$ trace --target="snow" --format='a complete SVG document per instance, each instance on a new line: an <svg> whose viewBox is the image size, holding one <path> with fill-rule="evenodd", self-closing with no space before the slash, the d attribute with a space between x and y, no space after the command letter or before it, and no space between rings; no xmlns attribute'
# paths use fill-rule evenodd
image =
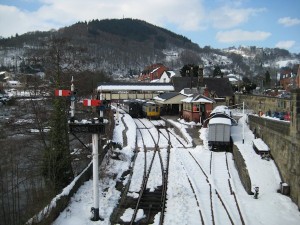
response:
<svg viewBox="0 0 300 225"><path fill-rule="evenodd" d="M231 120L227 118L217 117L215 118L211 118L209 121L209 125L214 124L222 124L231 125Z"/></svg>
<svg viewBox="0 0 300 225"><path fill-rule="evenodd" d="M158 85L157 86L153 85L145 85L142 84L138 85L102 85L98 86L97 90L100 91L113 91L111 90L118 91L127 91L131 90L140 91L174 91L174 87L170 84Z"/></svg>
<svg viewBox="0 0 300 225"><path fill-rule="evenodd" d="M227 108L229 107L222 105L216 107L212 110L211 114L219 113L223 113L229 116L230 116L230 109Z"/></svg>
<svg viewBox="0 0 300 225"><path fill-rule="evenodd" d="M172 144L170 151L169 173L166 208L164 223L168 225L179 224L201 224L201 216L206 224L213 224L212 219L218 224L232 224L216 193L217 192L225 204L234 224L242 224L234 200L234 196L231 191L235 193L245 224L276 225L288 224L293 225L299 225L300 213L296 205L287 196L277 193L281 180L274 161L262 160L260 156L255 153L252 146L254 136L245 122L247 117L242 114L238 124L232 128L232 136L234 144L238 147L245 160L253 187L259 187L258 199L254 199L252 195L248 195L242 185L231 153L217 152L212 152L208 150L207 140L208 128L194 128L199 130L199 135L204 144L193 148L190 142L191 138L186 130L189 125L183 124L179 121L167 120L182 131L187 141L182 140L185 146L180 145L176 146L175 140L171 140ZM116 183L120 178L122 173L129 168L133 168L133 175L130 182L129 195L137 198L143 177L144 169L144 157L151 158L155 151L144 152L144 145L150 148L158 137L158 132L155 128L155 124L143 118L140 123L126 114L120 114L121 118L115 128L113 141L123 143L122 133L125 128L124 121L128 129L126 136L128 145L117 151L122 155L121 160L114 160L107 157L100 166L101 177L99 186L100 200L100 215L105 221L90 221L91 214L90 212L93 202L92 180L85 182L72 198L70 204L57 218L53 225L79 225L110 224L110 217L113 210L117 205L121 194L115 187ZM149 190L154 190L157 186L161 185L158 158L155 158L153 172L151 172L147 186ZM162 152L164 163L166 163L166 140L160 138L159 146ZM128 208L122 216L123 221L129 221L134 209ZM139 151L134 165L132 165L131 159L134 153L136 138ZM141 209L137 215L136 222L146 215ZM155 224L159 224L159 212L155 218ZM210 204L213 204L214 215L211 214ZM129 182L129 176L122 183ZM244 131L245 143L242 142ZM147 130L152 133L152 138ZM141 139L143 134L144 144ZM228 187L229 182L232 189ZM211 159L213 163L210 167Z"/></svg>
<svg viewBox="0 0 300 225"><path fill-rule="evenodd" d="M259 151L269 151L269 147L265 144L261 138L256 138L258 139L254 139L253 142L253 143Z"/></svg>
<svg viewBox="0 0 300 225"><path fill-rule="evenodd" d="M188 103L192 102L193 98L194 97L190 97L186 98L180 101Z"/></svg>
<svg viewBox="0 0 300 225"><path fill-rule="evenodd" d="M278 66L280 68L288 66L290 64L299 64L300 61L297 59L289 59L287 60L281 60L276 62L276 66Z"/></svg>

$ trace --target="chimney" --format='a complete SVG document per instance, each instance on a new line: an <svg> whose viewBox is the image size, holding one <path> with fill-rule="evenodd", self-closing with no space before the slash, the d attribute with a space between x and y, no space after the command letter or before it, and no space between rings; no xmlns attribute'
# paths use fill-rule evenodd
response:
<svg viewBox="0 0 300 225"><path fill-rule="evenodd" d="M210 97L209 94L210 96L209 91L206 85L205 86L204 90L203 95L207 97Z"/></svg>
<svg viewBox="0 0 300 225"><path fill-rule="evenodd" d="M199 65L198 72L198 89L203 86L203 65Z"/></svg>

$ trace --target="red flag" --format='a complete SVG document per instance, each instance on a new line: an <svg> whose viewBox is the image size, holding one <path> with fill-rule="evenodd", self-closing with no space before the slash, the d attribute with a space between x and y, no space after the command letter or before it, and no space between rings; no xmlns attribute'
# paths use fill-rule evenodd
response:
<svg viewBox="0 0 300 225"><path fill-rule="evenodd" d="M69 90L55 90L55 96L71 96L71 91Z"/></svg>
<svg viewBox="0 0 300 225"><path fill-rule="evenodd" d="M100 100L92 99L84 99L83 101L83 105L86 106L100 106L101 105L101 101Z"/></svg>

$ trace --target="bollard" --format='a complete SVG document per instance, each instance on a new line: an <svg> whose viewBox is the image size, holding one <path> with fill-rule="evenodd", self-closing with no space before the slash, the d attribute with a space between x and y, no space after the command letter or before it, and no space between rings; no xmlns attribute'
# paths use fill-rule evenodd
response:
<svg viewBox="0 0 300 225"><path fill-rule="evenodd" d="M255 191L254 195L254 199L258 199L259 189L259 187L255 187L254 189Z"/></svg>

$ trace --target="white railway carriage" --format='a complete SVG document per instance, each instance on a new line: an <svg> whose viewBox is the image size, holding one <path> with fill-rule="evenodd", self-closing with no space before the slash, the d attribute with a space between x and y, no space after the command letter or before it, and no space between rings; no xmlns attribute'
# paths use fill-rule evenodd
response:
<svg viewBox="0 0 300 225"><path fill-rule="evenodd" d="M209 118L208 125L208 144L210 148L210 149L218 151L231 151L231 142L232 144L231 136L231 127L235 121L229 116L231 112L228 111L224 112L215 112L215 114L213 117Z"/></svg>

